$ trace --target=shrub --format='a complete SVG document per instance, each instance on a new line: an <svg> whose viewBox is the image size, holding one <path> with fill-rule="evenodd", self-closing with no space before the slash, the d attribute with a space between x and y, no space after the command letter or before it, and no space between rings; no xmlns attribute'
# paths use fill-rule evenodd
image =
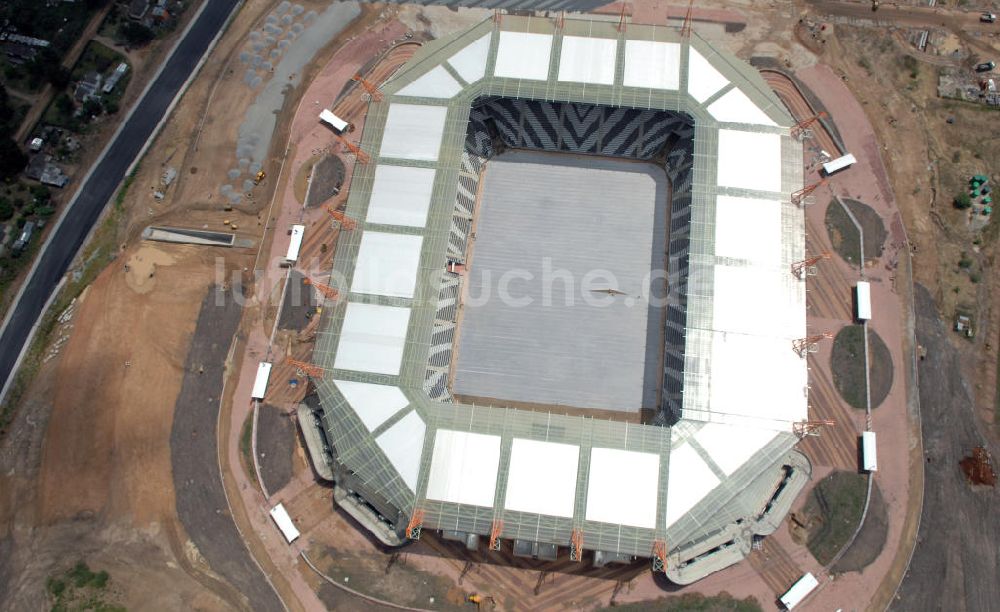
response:
<svg viewBox="0 0 1000 612"><path fill-rule="evenodd" d="M966 193L963 192L955 196L953 203L956 208L962 210L970 208L972 204L971 197Z"/></svg>

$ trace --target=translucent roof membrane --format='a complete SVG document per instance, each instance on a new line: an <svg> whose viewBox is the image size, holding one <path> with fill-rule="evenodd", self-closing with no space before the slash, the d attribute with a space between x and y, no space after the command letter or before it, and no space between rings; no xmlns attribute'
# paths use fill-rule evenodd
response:
<svg viewBox="0 0 1000 612"><path fill-rule="evenodd" d="M422 227L426 225L435 174L434 169L379 164L376 168L367 217L368 222L373 223L414 227Z"/></svg>
<svg viewBox="0 0 1000 612"><path fill-rule="evenodd" d="M505 507L510 510L569 518L573 517L579 455L580 449L574 445L514 438L512 445L506 492Z"/></svg>
<svg viewBox="0 0 1000 612"><path fill-rule="evenodd" d="M376 442L407 486L411 491L415 491L418 479L423 448L426 426L423 420L416 411L411 411L401 419L376 438Z"/></svg>
<svg viewBox="0 0 1000 612"><path fill-rule="evenodd" d="M394 307L352 302L347 304L334 364L334 368L394 375L399 374L410 314L410 308Z"/></svg>
<svg viewBox="0 0 1000 612"><path fill-rule="evenodd" d="M354 411L371 433L387 420L409 404L408 400L398 387L372 384L352 381L335 380L334 384Z"/></svg>
<svg viewBox="0 0 1000 612"><path fill-rule="evenodd" d="M568 81L609 85L614 82L617 41L612 39L591 38L574 36L563 36L558 76L559 81Z"/></svg>
<svg viewBox="0 0 1000 612"><path fill-rule="evenodd" d="M776 434L773 430L714 423L708 423L701 428L694 437L696 441L712 459L715 464L728 476L744 465L753 455L762 449L775 438Z"/></svg>
<svg viewBox="0 0 1000 612"><path fill-rule="evenodd" d="M474 83L484 76L488 59L488 55L491 38L491 34L486 34L450 57L448 62L455 71L468 83Z"/></svg>
<svg viewBox="0 0 1000 612"><path fill-rule="evenodd" d="M649 528L656 527L657 496L660 458L657 454L606 448L592 448L591 455L586 516L587 520Z"/></svg>
<svg viewBox="0 0 1000 612"><path fill-rule="evenodd" d="M625 47L625 61L623 85L627 87L638 87L667 90L678 90L680 80L680 44L676 43L633 40L627 40Z"/></svg>
<svg viewBox="0 0 1000 612"><path fill-rule="evenodd" d="M746 260L754 264L775 267L780 267L782 252L782 224L781 217L782 207L780 201L743 198L721 195L716 197L715 234L715 254L720 257Z"/></svg>
<svg viewBox="0 0 1000 612"><path fill-rule="evenodd" d="M437 66L398 92L399 95L448 99L459 93L462 89L462 85L442 66Z"/></svg>
<svg viewBox="0 0 1000 612"><path fill-rule="evenodd" d="M552 36L548 34L542 34L502 31L500 36L494 71L494 75L498 77L532 80L547 80L552 41Z"/></svg>
<svg viewBox="0 0 1000 612"><path fill-rule="evenodd" d="M392 297L412 298L415 290L418 266L423 238L418 236L366 231L362 236L361 243L351 287L351 292Z"/></svg>
<svg viewBox="0 0 1000 612"><path fill-rule="evenodd" d="M493 505L500 454L500 436L439 429L436 433L426 494L429 499L488 507Z"/></svg>
<svg viewBox="0 0 1000 612"><path fill-rule="evenodd" d="M722 88L729 84L729 80L720 72L694 47L689 47L688 74L688 93L700 103L705 101Z"/></svg>
<svg viewBox="0 0 1000 612"><path fill-rule="evenodd" d="M717 182L718 186L774 192L781 192L782 159L781 154L781 136L775 134L748 132L723 129L718 132Z"/></svg>
<svg viewBox="0 0 1000 612"><path fill-rule="evenodd" d="M438 158L447 110L445 106L428 106L396 103L390 105L384 131L380 152L380 157L415 160L434 161Z"/></svg>
<svg viewBox="0 0 1000 612"><path fill-rule="evenodd" d="M738 89L732 89L720 97L707 107L708 112L717 120L721 122L728 122L772 126L777 126L748 96Z"/></svg>
<svg viewBox="0 0 1000 612"><path fill-rule="evenodd" d="M666 514L666 523L668 527L674 523L691 509L720 483L719 479L704 460L694 449L691 445L687 444L671 450L670 457Z"/></svg>

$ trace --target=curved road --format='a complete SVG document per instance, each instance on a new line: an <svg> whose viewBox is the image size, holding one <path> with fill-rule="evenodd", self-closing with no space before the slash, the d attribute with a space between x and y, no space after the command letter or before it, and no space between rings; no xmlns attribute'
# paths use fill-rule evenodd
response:
<svg viewBox="0 0 1000 612"><path fill-rule="evenodd" d="M240 0L206 0L204 7L178 43L155 79L149 86L80 187L47 241L0 330L0 400L27 341L48 300L129 168L166 113L172 102L238 4Z"/></svg>

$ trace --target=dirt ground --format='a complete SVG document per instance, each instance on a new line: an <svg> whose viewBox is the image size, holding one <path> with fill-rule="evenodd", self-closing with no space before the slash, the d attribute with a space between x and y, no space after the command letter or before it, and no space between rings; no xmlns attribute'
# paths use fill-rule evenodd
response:
<svg viewBox="0 0 1000 612"><path fill-rule="evenodd" d="M256 214L225 212L206 195L224 173L235 148L235 128L251 98L247 88L213 87L250 30L275 3L251 0L244 5L138 169L133 186L123 204L124 220L116 235L124 250L76 302L73 319L53 333L51 351L59 353L41 369L0 448L0 609L37 609L46 607L45 580L84 559L92 568L108 570L127 608L178 609L233 609L241 606L232 589L216 576L177 521L169 441L174 408L201 299L217 277L223 282L253 263L253 251L136 243L132 241L146 225L156 222L189 227L222 227L222 217L231 217L244 228L239 237L259 241ZM182 170L162 201L150 196L168 165ZM226 114L204 120L206 106L224 108ZM202 135L201 151L185 152ZM304 2L306 6L323 8L322 2Z"/></svg>

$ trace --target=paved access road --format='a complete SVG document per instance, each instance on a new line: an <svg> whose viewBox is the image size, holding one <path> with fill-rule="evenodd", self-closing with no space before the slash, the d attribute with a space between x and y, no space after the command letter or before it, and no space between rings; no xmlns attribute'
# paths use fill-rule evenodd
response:
<svg viewBox="0 0 1000 612"><path fill-rule="evenodd" d="M182 39L156 79L136 104L135 109L78 192L44 250L40 254L34 270L27 280L20 298L12 307L12 313L0 336L0 389L7 382L25 343L47 300L74 258L106 204L110 200L128 168L163 117L171 102L190 75L213 39L223 26L239 0L207 0L204 9Z"/></svg>

